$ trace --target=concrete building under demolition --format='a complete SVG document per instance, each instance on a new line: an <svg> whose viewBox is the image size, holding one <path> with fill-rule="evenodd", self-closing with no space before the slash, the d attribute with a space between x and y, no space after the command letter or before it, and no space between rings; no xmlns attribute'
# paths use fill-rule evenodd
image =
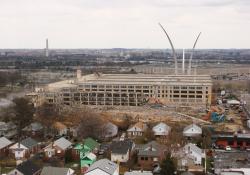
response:
<svg viewBox="0 0 250 175"><path fill-rule="evenodd" d="M177 58L176 53L171 40L164 28L160 25L169 41L172 48L175 65L175 75L144 74L93 74L82 76L80 70L77 70L77 75L76 79L67 80L49 84L44 88L40 90L36 100L39 102L45 102L60 105L76 106L87 105L127 106L140 106L149 103L182 106L205 106L211 104L212 81L210 76L206 75L191 75L191 63L194 49L200 34L198 36L193 47L191 55L189 60L189 64L187 72L185 70L184 52L183 55L182 75L179 75Z"/></svg>
<svg viewBox="0 0 250 175"><path fill-rule="evenodd" d="M81 76L81 72L78 70L76 79L62 81L49 84L39 92L39 97L42 101L53 104L74 106L89 105L107 105L111 106L115 105L120 106L140 106L150 102L154 103L158 103L166 105L177 105L188 106L195 105L202 106L211 104L211 94L212 82L210 76L202 75L162 75L130 74L92 74L84 76Z"/></svg>

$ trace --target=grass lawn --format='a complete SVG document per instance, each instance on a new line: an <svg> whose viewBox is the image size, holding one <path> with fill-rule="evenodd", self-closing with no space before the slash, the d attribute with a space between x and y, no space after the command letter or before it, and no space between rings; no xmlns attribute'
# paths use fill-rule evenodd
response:
<svg viewBox="0 0 250 175"><path fill-rule="evenodd" d="M0 167L0 174L6 174L10 172L10 171L14 169L14 167Z"/></svg>

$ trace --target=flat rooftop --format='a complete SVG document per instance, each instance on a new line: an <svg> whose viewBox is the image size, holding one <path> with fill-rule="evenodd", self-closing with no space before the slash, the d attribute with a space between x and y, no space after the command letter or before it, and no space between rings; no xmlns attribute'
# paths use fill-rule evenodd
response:
<svg viewBox="0 0 250 175"><path fill-rule="evenodd" d="M85 75L83 76L79 79L71 79L57 82L48 84L48 86L47 86L50 90L55 89L77 87L78 85L85 84L107 85L180 85L207 86L211 86L212 84L212 80L210 76L208 75L170 75L150 74L88 74L90 75Z"/></svg>
<svg viewBox="0 0 250 175"><path fill-rule="evenodd" d="M165 84L165 83L169 84L174 83L174 84L178 83L183 84L191 84L189 83L195 84L197 83L212 84L211 76L207 75L172 75L146 74L91 74L90 75L82 76L80 80L79 78L78 84L84 83L88 83L115 84Z"/></svg>

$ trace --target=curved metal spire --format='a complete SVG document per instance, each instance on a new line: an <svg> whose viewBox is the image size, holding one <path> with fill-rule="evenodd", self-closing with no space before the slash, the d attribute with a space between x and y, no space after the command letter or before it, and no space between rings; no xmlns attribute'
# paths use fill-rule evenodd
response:
<svg viewBox="0 0 250 175"><path fill-rule="evenodd" d="M194 50L198 41L199 38L201 34L201 32L200 32L196 39L194 44L192 50L189 61L188 72L189 76L191 73L191 67L192 61Z"/></svg>
<svg viewBox="0 0 250 175"><path fill-rule="evenodd" d="M177 58L176 54L173 44L169 36L163 26L159 23L160 26L166 35L168 39L172 49L174 59L175 67L175 73L177 76L178 72Z"/></svg>

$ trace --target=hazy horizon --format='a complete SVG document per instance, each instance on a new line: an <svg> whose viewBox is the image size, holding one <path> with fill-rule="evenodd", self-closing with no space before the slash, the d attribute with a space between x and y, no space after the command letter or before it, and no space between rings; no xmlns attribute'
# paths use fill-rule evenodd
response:
<svg viewBox="0 0 250 175"><path fill-rule="evenodd" d="M1 0L0 5L0 21L2 25L0 35L0 48L7 49L41 49L45 48L45 39L49 37L49 47L53 49L96 49L109 48L161 49L170 48L168 41L157 22L161 22L168 32L174 44L175 48L191 48L198 33L203 32L197 45L197 49L250 49L250 0L192 0L188 1L178 0L129 0L125 1L119 0L46 0Z"/></svg>

